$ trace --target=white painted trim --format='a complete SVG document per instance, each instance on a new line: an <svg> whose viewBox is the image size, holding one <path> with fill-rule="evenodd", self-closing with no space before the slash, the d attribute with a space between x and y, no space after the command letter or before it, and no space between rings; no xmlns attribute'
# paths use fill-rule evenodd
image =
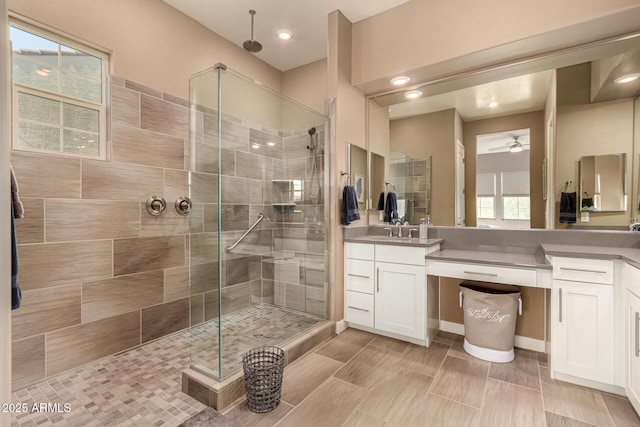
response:
<svg viewBox="0 0 640 427"><path fill-rule="evenodd" d="M343 319L344 320L337 321L335 325L335 332L337 335L343 332L347 329L349 328L349 324Z"/></svg>
<svg viewBox="0 0 640 427"><path fill-rule="evenodd" d="M582 378L576 377L558 372L552 372L552 377L558 380L567 382L611 393L623 396L626 396L625 391L623 387L616 386Z"/></svg>
<svg viewBox="0 0 640 427"><path fill-rule="evenodd" d="M534 351L539 352L545 352L546 345L544 340L533 339L533 338L516 335L515 338L515 347ZM458 323L440 320L440 330L446 332L453 333L459 335L464 335L464 325Z"/></svg>

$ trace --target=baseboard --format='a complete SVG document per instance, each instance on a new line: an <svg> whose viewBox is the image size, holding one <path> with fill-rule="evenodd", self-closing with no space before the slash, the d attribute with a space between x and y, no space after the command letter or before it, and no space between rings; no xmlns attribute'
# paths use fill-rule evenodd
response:
<svg viewBox="0 0 640 427"><path fill-rule="evenodd" d="M335 331L336 335L340 334L341 333L347 329L349 327L346 321L344 319L337 322L336 321L335 327Z"/></svg>
<svg viewBox="0 0 640 427"><path fill-rule="evenodd" d="M545 352L546 348L545 341L517 335L515 337L515 347L534 351L539 352ZM440 320L440 330L446 332L453 333L459 335L464 335L464 324Z"/></svg>

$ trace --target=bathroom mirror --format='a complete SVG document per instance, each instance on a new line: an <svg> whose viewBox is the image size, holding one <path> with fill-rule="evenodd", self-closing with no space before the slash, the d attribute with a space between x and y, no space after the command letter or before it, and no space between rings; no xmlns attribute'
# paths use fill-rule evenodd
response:
<svg viewBox="0 0 640 427"><path fill-rule="evenodd" d="M352 144L348 144L349 164L349 179L351 184L355 189L359 210L366 210L366 201L368 197L367 184L367 150L357 145Z"/></svg>
<svg viewBox="0 0 640 427"><path fill-rule="evenodd" d="M531 228L560 228L558 217L560 193L566 181L580 182L579 161L581 157L617 152L635 161L626 168L626 181L640 186L639 162L640 148L639 131L633 128L640 126L635 98L640 94L640 80L626 85L615 83L621 72L640 72L640 61L635 61L640 55L640 34L611 40L533 60L477 73L469 73L450 79L409 87L393 92L369 97L368 108L376 110L377 121L369 120L370 134L379 139L381 115L386 114L389 129L388 146L415 159L432 158L431 216L435 225L456 226L455 199L455 141L461 141L465 150L465 186L466 226L476 227L476 135L526 128L531 130L530 143L530 177ZM638 188L629 188L633 197L614 211L594 210L589 223L578 223L570 227L627 227L632 211L634 216L640 216ZM418 90L423 93L418 99L406 100L403 95L409 90ZM621 212L608 214L598 212Z"/></svg>
<svg viewBox="0 0 640 427"><path fill-rule="evenodd" d="M626 176L626 153L612 154L584 156L580 160L580 209L584 212L613 212L626 211L627 207Z"/></svg>
<svg viewBox="0 0 640 427"><path fill-rule="evenodd" d="M369 163L370 167L369 172L369 179L370 183L369 192L371 196L369 199L369 209L374 210L384 210L385 184L385 158L381 155L373 152L369 152Z"/></svg>

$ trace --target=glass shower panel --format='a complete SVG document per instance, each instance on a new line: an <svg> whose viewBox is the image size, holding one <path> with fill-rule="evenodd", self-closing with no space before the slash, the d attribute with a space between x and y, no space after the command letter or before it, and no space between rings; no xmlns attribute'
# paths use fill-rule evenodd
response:
<svg viewBox="0 0 640 427"><path fill-rule="evenodd" d="M195 191L202 173L211 175L205 195L192 191L194 208L191 235L191 280L192 296L202 291L202 323L192 328L192 367L220 379L240 369L242 354L255 347L266 345L282 345L328 317L327 218L325 156L327 118L294 102L228 69L214 69L192 77L191 189ZM208 102L196 101L213 110L194 108L194 100L205 95ZM196 296L192 314L201 309ZM202 214L195 212L195 205L203 206ZM199 283L201 278L211 279L215 272L215 280ZM201 264L212 264L202 272ZM208 113L216 120L207 121ZM201 82L205 87L197 89Z"/></svg>

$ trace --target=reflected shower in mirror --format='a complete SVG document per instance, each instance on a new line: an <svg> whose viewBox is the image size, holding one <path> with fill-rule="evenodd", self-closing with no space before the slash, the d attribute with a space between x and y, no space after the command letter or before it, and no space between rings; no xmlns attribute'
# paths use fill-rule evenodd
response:
<svg viewBox="0 0 640 427"><path fill-rule="evenodd" d="M354 144L348 144L349 154L349 172L351 185L353 185L355 190L358 203L358 210L366 210L366 201L368 196L366 179L367 175L367 150Z"/></svg>
<svg viewBox="0 0 640 427"><path fill-rule="evenodd" d="M585 156L580 158L580 188L581 196L580 204L582 212L613 212L626 211L627 207L626 178L626 153L616 154Z"/></svg>
<svg viewBox="0 0 640 427"><path fill-rule="evenodd" d="M418 224L421 218L426 218L430 213L430 202L429 191L431 187L431 157L429 156L426 160L413 158L392 148L390 155L390 169L387 187L387 191L395 191L397 199L398 216L403 223Z"/></svg>
<svg viewBox="0 0 640 427"><path fill-rule="evenodd" d="M370 188L369 208L372 210L376 210L380 211L384 210L384 200L386 191L385 184L385 161L384 157L374 152L370 152L370 170L369 174Z"/></svg>

